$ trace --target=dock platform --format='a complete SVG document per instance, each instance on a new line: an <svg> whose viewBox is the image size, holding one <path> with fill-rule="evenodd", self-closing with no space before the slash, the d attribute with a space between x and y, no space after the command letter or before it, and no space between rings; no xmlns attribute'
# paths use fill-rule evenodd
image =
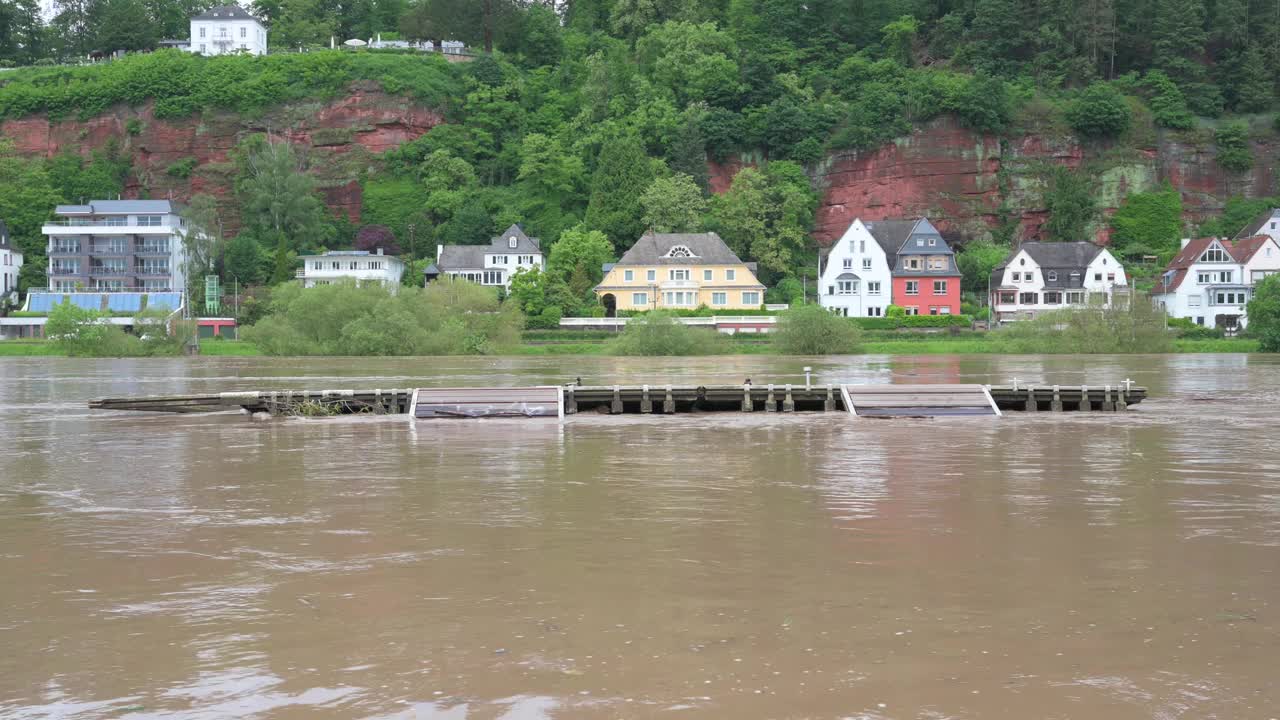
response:
<svg viewBox="0 0 1280 720"><path fill-rule="evenodd" d="M549 386L560 391L564 415L592 412L606 414L662 414L720 412L839 412L861 417L909 417L957 415L998 415L1008 412L1121 412L1147 398L1147 389L1127 382L1114 385L901 385L807 384L679 385L577 385ZM201 413L233 410L294 416L323 416L345 414L410 414L415 393L464 390L480 397L529 389L508 388L413 388L405 389L246 391L196 395L100 399L89 402L91 409L180 413ZM441 416L460 416L446 412Z"/></svg>

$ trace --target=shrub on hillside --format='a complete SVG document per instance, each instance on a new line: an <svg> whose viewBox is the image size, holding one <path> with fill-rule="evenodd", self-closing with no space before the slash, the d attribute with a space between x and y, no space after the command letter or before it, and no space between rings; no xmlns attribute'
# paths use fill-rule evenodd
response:
<svg viewBox="0 0 1280 720"><path fill-rule="evenodd" d="M1077 133L1087 137L1115 137L1127 130L1131 122L1131 112L1125 97L1113 87L1104 83L1094 83L1084 90L1068 108L1066 114L1068 122Z"/></svg>
<svg viewBox="0 0 1280 720"><path fill-rule="evenodd" d="M860 340L860 332L857 326L851 321L815 304L805 304L780 313L774 346L780 353L795 355L849 354L858 351Z"/></svg>
<svg viewBox="0 0 1280 720"><path fill-rule="evenodd" d="M1008 324L991 335L993 347L1000 351L1016 353L1061 353L1084 354L1121 353L1163 353L1171 351L1173 334L1166 329L1166 316L1145 295L1136 294L1130 303L1107 308L1095 307L1070 308L1042 314L1033 319Z"/></svg>
<svg viewBox="0 0 1280 720"><path fill-rule="evenodd" d="M611 353L618 355L641 356L682 356L715 354L726 352L727 340L725 336L711 329L691 327L681 323L671 314L660 311L653 311L629 321L625 329L610 345Z"/></svg>
<svg viewBox="0 0 1280 720"><path fill-rule="evenodd" d="M1252 168L1254 160L1249 144L1248 127L1242 122L1232 122L1223 126L1214 134L1218 150L1217 161L1220 166L1232 172L1242 173Z"/></svg>
<svg viewBox="0 0 1280 720"><path fill-rule="evenodd" d="M1255 286L1253 297L1247 305L1248 324L1248 333L1259 340L1260 348L1263 352L1280 352L1280 275L1272 275L1265 278Z"/></svg>
<svg viewBox="0 0 1280 720"><path fill-rule="evenodd" d="M501 305L492 290L462 281L434 281L428 288L399 287L397 294L376 283L359 288L351 281L305 289L293 282L274 289L269 313L253 326L244 328L244 339L254 343L267 355L448 355L496 353L517 345L524 318L514 304Z"/></svg>

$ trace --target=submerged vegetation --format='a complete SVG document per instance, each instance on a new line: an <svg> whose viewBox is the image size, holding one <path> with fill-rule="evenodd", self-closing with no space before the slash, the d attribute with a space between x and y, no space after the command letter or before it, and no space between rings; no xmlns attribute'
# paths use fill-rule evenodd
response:
<svg viewBox="0 0 1280 720"><path fill-rule="evenodd" d="M1174 350L1174 333L1169 331L1163 311L1156 308L1146 297L1138 296L1128 303L1120 303L1108 308L1088 307L1064 309L1042 314L1033 319L1010 324L991 334L993 351L1028 354L1049 353L1078 354L1165 353Z"/></svg>
<svg viewBox="0 0 1280 720"><path fill-rule="evenodd" d="M50 311L45 329L46 336L57 353L75 357L128 357L178 355L192 335L192 323L170 317L172 313L165 311L144 311L132 320L133 333L128 333L120 326L110 322L111 314L81 308L65 300Z"/></svg>
<svg viewBox="0 0 1280 720"><path fill-rule="evenodd" d="M834 314L826 309L814 304L808 304L789 309L780 315L774 345L778 352L793 355L851 354L858 351L860 342L860 328L848 319Z"/></svg>
<svg viewBox="0 0 1280 720"><path fill-rule="evenodd" d="M712 329L693 327L682 324L673 315L660 311L653 311L629 321L626 327L610 345L609 349L612 354L639 356L683 356L716 354L729 352L728 338Z"/></svg>

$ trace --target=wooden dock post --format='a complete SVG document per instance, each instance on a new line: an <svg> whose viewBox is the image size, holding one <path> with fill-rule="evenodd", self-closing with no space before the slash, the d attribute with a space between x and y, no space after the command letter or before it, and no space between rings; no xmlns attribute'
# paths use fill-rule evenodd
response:
<svg viewBox="0 0 1280 720"><path fill-rule="evenodd" d="M647 384L642 386L642 397L640 405L640 410L641 414L652 414L653 405L650 396L649 386Z"/></svg>
<svg viewBox="0 0 1280 720"><path fill-rule="evenodd" d="M1063 406L1060 393L1060 386L1054 384L1053 389L1053 395L1050 407L1051 412L1063 412Z"/></svg>
<svg viewBox="0 0 1280 720"><path fill-rule="evenodd" d="M744 384L743 389L744 392L742 404L742 412L753 412L753 406L751 394L751 384Z"/></svg>
<svg viewBox="0 0 1280 720"><path fill-rule="evenodd" d="M1089 389L1087 385L1081 385L1080 388L1081 398L1078 410L1081 412L1088 412L1092 411L1092 405L1089 394Z"/></svg>
<svg viewBox="0 0 1280 720"><path fill-rule="evenodd" d="M1101 408L1103 412L1115 411L1115 405L1112 400L1111 387L1110 385L1105 385L1102 405Z"/></svg>
<svg viewBox="0 0 1280 720"><path fill-rule="evenodd" d="M827 384L826 391L826 395L824 401L824 411L829 412L834 412L835 408L833 393L833 388L831 384Z"/></svg>
<svg viewBox="0 0 1280 720"><path fill-rule="evenodd" d="M615 385L613 388L613 393L610 408L610 414L621 414L623 411L623 404L621 398L621 393L620 386Z"/></svg>
<svg viewBox="0 0 1280 720"><path fill-rule="evenodd" d="M1035 389L1034 385L1028 385L1027 390L1027 394L1025 406L1025 411L1030 412L1038 412L1038 404L1035 395Z"/></svg>
<svg viewBox="0 0 1280 720"><path fill-rule="evenodd" d="M792 394L792 386L788 383L785 387L785 394L783 404L783 412L795 412L795 403Z"/></svg>
<svg viewBox="0 0 1280 720"><path fill-rule="evenodd" d="M663 410L665 414L674 414L676 410L672 387L669 383L666 387L665 397L663 404Z"/></svg>
<svg viewBox="0 0 1280 720"><path fill-rule="evenodd" d="M1123 388L1117 387L1117 397L1115 407L1116 412L1123 412L1127 410L1127 387Z"/></svg>
<svg viewBox="0 0 1280 720"><path fill-rule="evenodd" d="M765 412L776 412L777 409L774 394L774 387L772 383L767 386L767 393L765 407Z"/></svg>
<svg viewBox="0 0 1280 720"><path fill-rule="evenodd" d="M578 410L578 407L575 395L575 385L567 385L565 391L565 414L577 414Z"/></svg>

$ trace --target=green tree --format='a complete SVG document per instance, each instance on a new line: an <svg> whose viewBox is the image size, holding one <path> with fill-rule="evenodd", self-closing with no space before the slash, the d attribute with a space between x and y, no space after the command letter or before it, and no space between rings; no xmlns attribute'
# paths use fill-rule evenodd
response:
<svg viewBox="0 0 1280 720"><path fill-rule="evenodd" d="M252 235L241 233L231 240L227 245L224 258L224 269L229 279L235 280L244 286L259 284L267 277L266 268L267 259L260 243Z"/></svg>
<svg viewBox="0 0 1280 720"><path fill-rule="evenodd" d="M795 269L810 248L809 230L812 224L818 198L802 168L794 162L778 161L769 164L763 171L755 168L745 168L736 175L729 191L715 199L712 214L715 228L740 257L758 261L761 281L767 284Z"/></svg>
<svg viewBox="0 0 1280 720"><path fill-rule="evenodd" d="M1263 50L1258 45L1245 50L1239 73L1239 83L1236 89L1237 100L1236 107L1242 112L1261 112L1273 108L1275 97L1275 75L1268 66Z"/></svg>
<svg viewBox="0 0 1280 720"><path fill-rule="evenodd" d="M1259 340L1261 351L1271 353L1280 352L1280 275L1270 275L1255 285L1253 296L1247 305L1248 333Z"/></svg>
<svg viewBox="0 0 1280 720"><path fill-rule="evenodd" d="M223 251L222 223L217 199L207 194L197 194L192 197L182 214L188 226L182 240L184 251L184 274L187 279L188 298L202 297L205 276L215 273Z"/></svg>
<svg viewBox="0 0 1280 720"><path fill-rule="evenodd" d="M21 157L16 151L11 139L0 137L0 218L6 223L12 242L24 254L24 263L19 274L19 289L23 291L47 286L45 247L46 243L41 231L43 223L51 217L53 209L63 199L55 189L42 163Z"/></svg>
<svg viewBox="0 0 1280 720"><path fill-rule="evenodd" d="M578 220L578 185L583 175L583 164L579 157L566 151L557 139L540 133L530 133L524 137L521 148L521 161L517 181L525 200L524 212L531 226L541 233L557 234Z"/></svg>
<svg viewBox="0 0 1280 720"><path fill-rule="evenodd" d="M327 47L331 37L337 34L339 27L338 20L334 13L327 11L324 0L279 0L276 16L271 19L271 30L268 36L271 47L293 49L300 47Z"/></svg>
<svg viewBox="0 0 1280 720"><path fill-rule="evenodd" d="M860 343L860 330L850 319L838 316L817 304L802 304L788 309L779 315L774 347L780 353L791 355L804 355L852 354L858 351Z"/></svg>
<svg viewBox="0 0 1280 720"><path fill-rule="evenodd" d="M633 134L606 141L596 161L596 168L591 181L591 193L584 221L588 227L602 231L619 250L630 247L644 230L639 198L654 177L647 157L638 139Z"/></svg>
<svg viewBox="0 0 1280 720"><path fill-rule="evenodd" d="M914 16L904 15L883 27L881 31L883 38L883 42L887 55L904 66L908 67L914 64L914 46L920 27L920 23Z"/></svg>
<svg viewBox="0 0 1280 720"><path fill-rule="evenodd" d="M1252 168L1253 164L1253 157L1250 145L1247 125L1242 122L1231 122L1223 125L1215 134L1215 140L1218 150L1217 161L1220 166L1232 172L1242 173Z"/></svg>
<svg viewBox="0 0 1280 720"><path fill-rule="evenodd" d="M241 216L244 224L262 238L277 244L277 276L282 275L283 254L300 249L314 250L324 246L331 233L322 202L316 191L315 180L305 172L305 166L288 143L267 141L260 135L241 143L237 157L239 169L235 184L238 197L242 203Z"/></svg>
<svg viewBox="0 0 1280 720"><path fill-rule="evenodd" d="M537 67L555 64L559 62L563 53L563 41L559 19L552 8L539 4L534 4L526 11L522 31L519 35L518 51L522 53L531 66Z"/></svg>
<svg viewBox="0 0 1280 720"><path fill-rule="evenodd" d="M614 259L613 248L608 239L602 232L588 229L581 224L562 233L556 242L551 245L546 264L546 274L553 279L568 284L577 285L571 289L579 298L584 298L590 289L600 282L603 277L602 265Z"/></svg>
<svg viewBox="0 0 1280 720"><path fill-rule="evenodd" d="M1154 0L1154 23L1152 29L1153 65L1164 72L1179 85L1183 92L1193 99L1197 111L1204 113L1212 111L1214 101L1205 85L1205 71L1200 59L1203 55L1207 36L1205 29L1205 6L1203 0Z"/></svg>
<svg viewBox="0 0 1280 720"><path fill-rule="evenodd" d="M1188 108L1183 93L1173 81L1163 71L1153 70L1146 75L1145 83L1151 94L1149 101L1156 124L1165 127L1176 129L1190 129L1193 125L1194 119Z"/></svg>
<svg viewBox="0 0 1280 720"><path fill-rule="evenodd" d="M682 173L677 173L669 177L656 178L641 196L640 203L643 210L642 220L646 228L659 232L696 232L700 230L708 205L700 189L691 177Z"/></svg>
<svg viewBox="0 0 1280 720"><path fill-rule="evenodd" d="M636 44L636 54L642 72L658 87L670 92L680 107L692 102L706 101L715 104L727 104L735 99L739 91L739 67L734 59L738 54L736 44L731 35L718 29L714 23L697 24L689 22L668 21L660 25L652 26Z"/></svg>
<svg viewBox="0 0 1280 720"><path fill-rule="evenodd" d="M1089 176L1083 172L1074 172L1062 167L1056 167L1051 173L1042 197L1049 218L1041 228L1046 240L1062 242L1072 242L1087 239L1089 227L1097 217L1098 211Z"/></svg>
<svg viewBox="0 0 1280 720"><path fill-rule="evenodd" d="M44 24L41 14L41 7L37 0L0 0L0 61L7 61L15 65L31 64L43 56L46 51L46 44L44 34Z"/></svg>
<svg viewBox="0 0 1280 720"><path fill-rule="evenodd" d="M1131 112L1125 98L1110 85L1103 83L1094 83L1084 90L1068 108L1066 115L1068 121L1077 132L1086 137L1115 137L1126 131L1131 124Z"/></svg>
<svg viewBox="0 0 1280 720"><path fill-rule="evenodd" d="M962 287L985 296L991 272L1009 255L1010 251L1008 247L986 240L968 242L956 256L957 265L962 275Z"/></svg>
<svg viewBox="0 0 1280 720"><path fill-rule="evenodd" d="M92 15L96 30L96 44L99 49L106 51L123 50L134 51L151 49L157 39L154 34L155 27L149 16L147 8L141 0L101 0L95 4Z"/></svg>
<svg viewBox="0 0 1280 720"><path fill-rule="evenodd" d="M1167 183L1161 190L1144 193L1130 193L1109 220L1112 246L1124 257L1139 257L1143 255L1160 255L1171 256L1183 231L1181 194Z"/></svg>

